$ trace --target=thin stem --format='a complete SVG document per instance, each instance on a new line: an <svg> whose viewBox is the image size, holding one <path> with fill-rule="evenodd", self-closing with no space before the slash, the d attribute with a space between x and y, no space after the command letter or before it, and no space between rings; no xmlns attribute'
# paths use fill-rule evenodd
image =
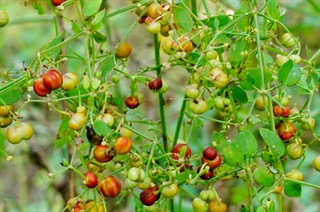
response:
<svg viewBox="0 0 320 212"><path fill-rule="evenodd" d="M180 130L182 123L184 115L184 114L186 107L187 97L188 96L184 95L183 101L181 106L178 120L176 127L175 133L173 141L173 146L175 146L179 137Z"/></svg>
<svg viewBox="0 0 320 212"><path fill-rule="evenodd" d="M164 109L164 101L162 93L160 93L158 94L160 113L162 129L162 133L163 141L164 148L167 153L168 149L167 140L166 119ZM158 36L156 33L154 36L154 44L155 58L156 66L159 66L159 67L157 70L157 75L161 80L161 72L160 59L160 47L159 43Z"/></svg>

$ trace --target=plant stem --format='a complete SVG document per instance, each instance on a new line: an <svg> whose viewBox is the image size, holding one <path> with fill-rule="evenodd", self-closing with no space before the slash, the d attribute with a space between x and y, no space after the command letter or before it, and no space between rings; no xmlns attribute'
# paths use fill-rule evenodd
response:
<svg viewBox="0 0 320 212"><path fill-rule="evenodd" d="M175 146L179 137L180 130L182 123L184 115L184 112L186 108L186 102L187 102L186 98L187 98L185 94L183 100L180 110L180 112L178 120L176 127L175 133L173 141L173 146Z"/></svg>
<svg viewBox="0 0 320 212"><path fill-rule="evenodd" d="M164 109L164 101L162 93L160 93L158 94L160 113L162 129L162 133L164 149L166 152L168 151L167 138L166 121ZM154 36L154 43L155 59L156 65L158 68L156 69L158 78L162 79L161 74L161 66L158 65L162 64L160 62L160 47L159 43L158 36L156 33Z"/></svg>

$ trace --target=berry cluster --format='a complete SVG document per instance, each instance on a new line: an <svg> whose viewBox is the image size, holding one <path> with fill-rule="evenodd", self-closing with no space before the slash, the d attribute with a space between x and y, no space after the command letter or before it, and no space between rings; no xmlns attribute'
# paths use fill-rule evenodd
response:
<svg viewBox="0 0 320 212"><path fill-rule="evenodd" d="M205 167L208 167L207 172L200 176L202 179L207 180L211 179L214 175L214 169L221 165L222 160L221 157L214 148L210 147L208 147L203 150L203 155L201 159L201 161L202 165L198 167L197 171L200 172L203 165L205 165Z"/></svg>

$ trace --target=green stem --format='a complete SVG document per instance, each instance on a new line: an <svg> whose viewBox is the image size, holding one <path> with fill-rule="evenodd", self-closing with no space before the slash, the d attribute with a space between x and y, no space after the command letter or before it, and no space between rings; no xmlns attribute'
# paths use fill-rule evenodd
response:
<svg viewBox="0 0 320 212"><path fill-rule="evenodd" d="M160 93L158 94L160 113L162 129L162 133L163 141L164 148L166 152L168 151L167 138L166 121L164 109L164 101L162 93ZM162 64L160 62L160 47L159 43L158 36L156 33L154 36L154 44L155 58L156 66L160 66L159 67L156 71L157 71L157 75L161 80L161 66L158 65Z"/></svg>
<svg viewBox="0 0 320 212"><path fill-rule="evenodd" d="M180 112L178 120L176 127L175 133L173 141L173 146L175 146L179 137L180 130L182 123L184 115L184 114L186 107L187 97L185 94L183 100L180 110Z"/></svg>
<svg viewBox="0 0 320 212"><path fill-rule="evenodd" d="M296 183L307 186L314 188L320 189L320 186L318 185L312 184L307 182L296 180L289 178L285 177L284 179L287 181L295 182Z"/></svg>

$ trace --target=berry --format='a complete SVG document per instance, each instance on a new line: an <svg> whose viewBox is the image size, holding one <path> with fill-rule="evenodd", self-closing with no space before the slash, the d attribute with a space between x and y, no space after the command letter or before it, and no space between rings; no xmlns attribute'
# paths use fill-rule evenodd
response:
<svg viewBox="0 0 320 212"><path fill-rule="evenodd" d="M209 203L209 212L226 212L227 210L227 205L225 203L218 201L213 201Z"/></svg>
<svg viewBox="0 0 320 212"><path fill-rule="evenodd" d="M46 96L51 93L52 89L46 87L44 83L42 78L40 78L36 80L33 85L34 92L39 96L43 97Z"/></svg>
<svg viewBox="0 0 320 212"><path fill-rule="evenodd" d="M96 187L96 186L98 183L97 177L94 173L90 172L86 172L85 174L84 172L85 181L84 179L85 184L88 188L92 188Z"/></svg>
<svg viewBox="0 0 320 212"><path fill-rule="evenodd" d="M212 169L209 169L208 171L200 176L200 178L204 180L208 180L212 178L214 175L214 173ZM201 169L202 166L199 166L197 169L197 173L199 173Z"/></svg>
<svg viewBox="0 0 320 212"><path fill-rule="evenodd" d="M110 113L104 113L106 114L100 115L98 116L97 119L102 121L106 123L109 127L112 127L114 125L115 121L114 116Z"/></svg>
<svg viewBox="0 0 320 212"><path fill-rule="evenodd" d="M86 128L87 130L86 135L89 141L90 142L95 145L101 144L103 138L95 133L95 132L91 127L87 126Z"/></svg>
<svg viewBox="0 0 320 212"><path fill-rule="evenodd" d="M218 155L214 158L216 159L210 160L206 159L203 155L201 162L203 163L201 164L207 163L206 165L210 167L210 169L213 169L219 166L220 166L221 162L221 158L219 154L216 154Z"/></svg>
<svg viewBox="0 0 320 212"><path fill-rule="evenodd" d="M105 210L103 205L99 203L95 203L94 201L90 201L84 205L84 210L87 212L104 212ZM82 209L81 211L83 211Z"/></svg>
<svg viewBox="0 0 320 212"><path fill-rule="evenodd" d="M8 16L7 12L3 11L0 11L0 27L2 27L6 25L7 23L8 25L9 19L9 14Z"/></svg>
<svg viewBox="0 0 320 212"><path fill-rule="evenodd" d="M302 129L306 130L313 129L315 127L316 121L314 118L310 117L306 120L303 120L302 123Z"/></svg>
<svg viewBox="0 0 320 212"><path fill-rule="evenodd" d="M185 92L186 96L186 97L194 99L198 97L200 95L200 91L198 87L198 84L189 84L186 88Z"/></svg>
<svg viewBox="0 0 320 212"><path fill-rule="evenodd" d="M112 176L107 176L98 181L98 187L103 196L108 197L115 197L120 194L121 189L121 185L120 181L116 178Z"/></svg>
<svg viewBox="0 0 320 212"><path fill-rule="evenodd" d="M0 116L0 128L4 128L10 125L12 122L13 121L11 117L10 116L6 117Z"/></svg>
<svg viewBox="0 0 320 212"><path fill-rule="evenodd" d="M9 112L14 112L15 108L14 105L8 105L4 106L0 106L0 116L5 117L6 117L11 113Z"/></svg>
<svg viewBox="0 0 320 212"><path fill-rule="evenodd" d="M286 107L282 109L282 113L281 116L286 118L289 117L290 113L290 108L288 106L284 106Z"/></svg>
<svg viewBox="0 0 320 212"><path fill-rule="evenodd" d="M93 152L95 160L99 162L106 163L104 162L108 162L113 159L113 154L112 156L111 150L108 145L97 145L94 150Z"/></svg>
<svg viewBox="0 0 320 212"><path fill-rule="evenodd" d="M80 113L76 112L78 113L73 114L70 119L68 123L69 127L74 130L79 130L83 127L86 122L86 117L85 113Z"/></svg>
<svg viewBox="0 0 320 212"><path fill-rule="evenodd" d="M214 160L217 156L217 152L214 148L210 147L208 147L204 149L203 152L203 157L208 160Z"/></svg>
<svg viewBox="0 0 320 212"><path fill-rule="evenodd" d="M44 85L49 89L54 90L60 88L63 82L63 78L62 74L59 71L55 70L47 70L43 76L42 78L43 80Z"/></svg>
<svg viewBox="0 0 320 212"><path fill-rule="evenodd" d="M206 101L203 99L194 99L194 100L190 102L190 109L193 113L201 115L199 114L201 114L205 113L207 110L207 106L208 108Z"/></svg>
<svg viewBox="0 0 320 212"><path fill-rule="evenodd" d="M146 190L143 190L140 194L140 200L142 203L143 204L149 206L153 205L160 197L160 194L158 194L154 193L158 191L159 190L155 187L153 187Z"/></svg>
<svg viewBox="0 0 320 212"><path fill-rule="evenodd" d="M182 157L183 158L185 159L191 156L191 151L190 147L185 144L181 143L175 145L171 152L172 152L172 158L176 160L177 160ZM180 152L184 151L183 152L183 153ZM180 155L181 154L183 155Z"/></svg>
<svg viewBox="0 0 320 212"><path fill-rule="evenodd" d="M229 83L229 79L227 75L220 69L219 68L215 68L211 70L209 74L209 82L213 84L216 88L222 88L226 87Z"/></svg>
<svg viewBox="0 0 320 212"><path fill-rule="evenodd" d="M126 106L130 108L131 109L133 109L138 107L140 103L139 104L139 100L137 96L134 96L134 100L132 96L128 96L125 101Z"/></svg>
<svg viewBox="0 0 320 212"><path fill-rule="evenodd" d="M209 207L208 203L205 201L199 198L195 198L192 202L192 206L194 211L197 212L207 212Z"/></svg>
<svg viewBox="0 0 320 212"><path fill-rule="evenodd" d="M71 72L64 74L62 78L63 78L61 88L62 89L66 91L70 90L76 87L77 87L78 81L78 76L75 74Z"/></svg>
<svg viewBox="0 0 320 212"><path fill-rule="evenodd" d="M254 106L255 108L256 109L262 111L266 108L264 107L268 107L269 103L268 105L268 98L266 97L263 98L262 96L259 96L256 101Z"/></svg>
<svg viewBox="0 0 320 212"><path fill-rule="evenodd" d="M287 172L286 177L292 179L302 181L304 180L304 176L303 173L295 169L291 170L288 174Z"/></svg>
<svg viewBox="0 0 320 212"><path fill-rule="evenodd" d="M274 106L273 109L274 116L279 117L282 115L282 111L283 109L279 106Z"/></svg>
<svg viewBox="0 0 320 212"><path fill-rule="evenodd" d="M147 27L148 32L151 34L155 34L159 33L159 32L161 28L161 24L157 21L152 21Z"/></svg>
<svg viewBox="0 0 320 212"><path fill-rule="evenodd" d="M129 57L132 51L132 48L130 44L125 42L124 42L122 43L121 43L117 50L116 55L119 58L125 58Z"/></svg>
<svg viewBox="0 0 320 212"><path fill-rule="evenodd" d="M318 156L314 158L313 162L313 166L319 173L320 171L320 155L318 155Z"/></svg>
<svg viewBox="0 0 320 212"><path fill-rule="evenodd" d="M171 184L169 183L171 182L164 182L163 184L163 188L161 190L161 195L167 198L172 198L178 193L179 189L177 184L173 183ZM165 184L170 184L170 185L165 186L167 185Z"/></svg>
<svg viewBox="0 0 320 212"><path fill-rule="evenodd" d="M295 42L293 38L289 33L286 33L281 36L281 41L282 45L286 47L287 48L289 48L293 46Z"/></svg>
<svg viewBox="0 0 320 212"><path fill-rule="evenodd" d="M290 143L286 148L286 152L289 157L290 158L294 160L301 158L304 153L304 150L302 146L300 145L302 144L294 143Z"/></svg>
<svg viewBox="0 0 320 212"><path fill-rule="evenodd" d="M55 6L59 6L60 5L67 0L51 0L53 5Z"/></svg>
<svg viewBox="0 0 320 212"><path fill-rule="evenodd" d="M131 167L133 168L130 168L127 175L130 180L133 181L144 181L146 175L144 170L140 168L135 167Z"/></svg>
<svg viewBox="0 0 320 212"><path fill-rule="evenodd" d="M150 90L156 91L162 88L162 80L159 78L157 78L153 80L148 83L148 86Z"/></svg>
<svg viewBox="0 0 320 212"><path fill-rule="evenodd" d="M128 138L124 137L120 137L116 139L114 146L114 151L118 154L126 154L131 151L132 145L132 141Z"/></svg>

